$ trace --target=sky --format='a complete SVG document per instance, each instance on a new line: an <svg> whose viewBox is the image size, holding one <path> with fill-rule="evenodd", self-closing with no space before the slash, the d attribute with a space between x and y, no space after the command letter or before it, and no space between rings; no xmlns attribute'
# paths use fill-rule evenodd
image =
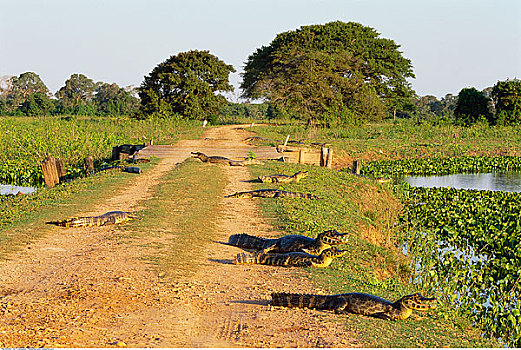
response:
<svg viewBox="0 0 521 350"><path fill-rule="evenodd" d="M440 98L449 93L457 95L462 88L474 87L480 90L503 80L521 78L521 0L183 0L0 0L0 76L17 75L29 71L37 73L51 91L56 92L73 73L81 73L96 81L138 86L154 67L172 55L191 50L206 50L237 69L229 78L239 94L240 74L247 59L256 49L270 44L277 34L311 24L324 24L332 21L357 22L375 29L382 37L391 39L400 46L403 56L411 60L416 78L409 81L418 95L433 95Z"/></svg>

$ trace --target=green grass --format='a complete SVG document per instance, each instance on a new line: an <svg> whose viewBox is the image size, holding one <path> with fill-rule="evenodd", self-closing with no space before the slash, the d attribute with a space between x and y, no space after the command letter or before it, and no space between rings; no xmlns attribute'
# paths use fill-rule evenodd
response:
<svg viewBox="0 0 521 350"><path fill-rule="evenodd" d="M521 129L511 126L507 127L501 126L492 127L481 125L466 127L451 125L439 125L411 120L403 120L399 119L395 121L390 120L375 124L369 124L358 126L348 126L333 128L316 128L296 123L280 125L260 126L255 126L253 130L263 137L283 142L288 134L291 140L302 140L306 142L328 142L335 151L335 158L375 160L410 158L423 158L479 155L483 156L504 155L521 156Z"/></svg>
<svg viewBox="0 0 521 350"><path fill-rule="evenodd" d="M180 121L165 119L138 120L127 118L97 117L73 117L69 118L51 117L0 117L0 179L0 183L30 186L43 183L43 178L40 167L40 162L50 155L63 160L66 167L69 171L82 165L85 157L92 156L97 164L111 158L113 146L124 144L141 144L145 143L164 144L171 144L182 138L200 138L203 130L201 123L192 121Z"/></svg>
<svg viewBox="0 0 521 350"><path fill-rule="evenodd" d="M0 256L4 256L9 252L19 248L23 245L48 233L52 229L45 222L74 216L81 212L89 211L97 205L106 197L116 193L133 181L136 175L117 171L99 172L92 176L77 179L68 183L60 184L51 189L40 189L32 194L21 196L1 196L0 209ZM146 172L158 161L155 160L149 164L140 165L141 169Z"/></svg>
<svg viewBox="0 0 521 350"><path fill-rule="evenodd" d="M150 241L147 245L154 248L154 252L146 258L149 263L161 272L161 276L172 278L188 275L203 266L210 263L205 255L200 254L200 249L210 242L215 231L215 224L219 211L218 204L222 197L222 193L226 183L222 168L217 166L209 166L190 158L179 165L162 179L161 183L154 188L154 197L146 202L146 208L141 215L142 219L133 225L132 230L138 235L146 235Z"/></svg>
<svg viewBox="0 0 521 350"><path fill-rule="evenodd" d="M257 184L257 188L269 188L278 187L286 190L313 193L323 199L314 201L301 199L263 199L259 200L268 217L274 217L273 224L288 234L303 234L314 237L321 231L334 228L342 232L350 232L352 236L350 242L342 247L349 251L348 255L334 261L328 269L307 269L316 286L332 293L361 292L373 294L391 300L395 300L404 295L416 292L431 295L430 290L423 290L410 283L411 272L410 263L396 247L396 234L393 230L401 206L393 196L391 188L386 184L380 184L345 173L317 167L271 162L265 165L251 167L252 177L276 173L291 174L298 170L308 170L310 175L299 183L280 186L269 184ZM344 317L332 316L345 324L346 328L355 330L361 337L366 347L471 347L494 346L498 344L481 338L479 331L471 327L468 320L460 317L445 319L448 315L445 308L442 304L438 310L425 313L415 312L417 319L393 322L355 315Z"/></svg>

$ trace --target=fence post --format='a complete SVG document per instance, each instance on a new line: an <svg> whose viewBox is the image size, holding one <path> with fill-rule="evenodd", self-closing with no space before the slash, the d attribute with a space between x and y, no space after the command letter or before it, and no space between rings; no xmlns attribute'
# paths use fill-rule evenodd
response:
<svg viewBox="0 0 521 350"><path fill-rule="evenodd" d="M48 156L41 164L42 171L44 176L44 180L47 187L50 188L54 187L59 181L55 158L51 156Z"/></svg>
<svg viewBox="0 0 521 350"><path fill-rule="evenodd" d="M88 175L93 173L94 171L93 157L91 156L89 156L84 159L84 166L85 170Z"/></svg>
<svg viewBox="0 0 521 350"><path fill-rule="evenodd" d="M64 166L63 161L59 158L58 157L55 161L57 172L57 174L59 181L63 181L64 178L66 174L66 170Z"/></svg>
<svg viewBox="0 0 521 350"><path fill-rule="evenodd" d="M355 160L353 161L352 172L353 174L360 175L361 169L361 161L357 160Z"/></svg>
<svg viewBox="0 0 521 350"><path fill-rule="evenodd" d="M298 163L300 164L304 164L305 160L305 156L306 152L304 149L300 149L302 150L299 150L299 158Z"/></svg>
<svg viewBox="0 0 521 350"><path fill-rule="evenodd" d="M325 165L326 167L331 169L332 167L333 153L333 149L329 148L327 148L327 157Z"/></svg>

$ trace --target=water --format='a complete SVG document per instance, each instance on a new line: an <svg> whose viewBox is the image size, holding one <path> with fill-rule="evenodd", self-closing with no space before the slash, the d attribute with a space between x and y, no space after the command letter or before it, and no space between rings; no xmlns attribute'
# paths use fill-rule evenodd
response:
<svg viewBox="0 0 521 350"><path fill-rule="evenodd" d="M459 189L466 189L487 190L513 192L521 192L521 172L503 172L501 173L488 173L466 174L457 174L441 176L404 176L404 180L413 187L447 187Z"/></svg>
<svg viewBox="0 0 521 350"><path fill-rule="evenodd" d="M0 195L12 194L16 194L19 192L26 194L32 193L36 191L36 187L25 187L21 186L5 185L1 185L0 183Z"/></svg>

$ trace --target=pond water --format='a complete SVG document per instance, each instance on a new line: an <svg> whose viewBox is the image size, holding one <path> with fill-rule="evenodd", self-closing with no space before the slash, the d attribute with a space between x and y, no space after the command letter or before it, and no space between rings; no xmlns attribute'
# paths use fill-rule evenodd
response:
<svg viewBox="0 0 521 350"><path fill-rule="evenodd" d="M0 195L12 194L16 194L19 192L26 194L32 193L36 191L36 187L25 187L21 186L5 185L0 184Z"/></svg>
<svg viewBox="0 0 521 350"><path fill-rule="evenodd" d="M459 189L466 189L487 190L513 192L521 192L521 172L503 172L501 173L489 173L467 174L458 174L439 176L404 176L403 180L414 187L449 187Z"/></svg>

